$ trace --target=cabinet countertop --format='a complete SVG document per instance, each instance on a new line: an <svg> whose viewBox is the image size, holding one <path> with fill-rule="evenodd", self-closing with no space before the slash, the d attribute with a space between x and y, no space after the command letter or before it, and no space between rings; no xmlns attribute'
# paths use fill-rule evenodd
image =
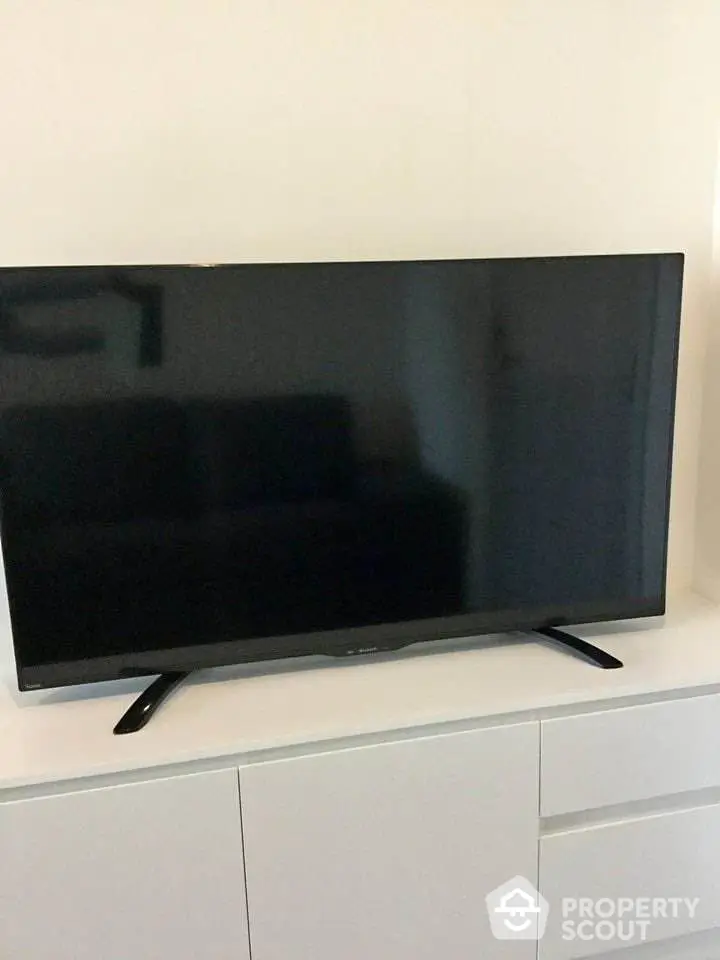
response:
<svg viewBox="0 0 720 960"><path fill-rule="evenodd" d="M319 744L345 745L411 732L415 735L447 729L584 710L595 704L605 707L668 696L720 691L720 607L693 594L670 601L665 618L581 626L572 631L624 659L625 669L603 671L527 635L443 641L411 648L397 654L339 661L321 658L205 671L185 682L142 731L128 736L113 736L113 726L147 680L20 694L9 679L0 689L0 791L147 770L184 763L230 758L246 759L266 751L317 749Z"/></svg>

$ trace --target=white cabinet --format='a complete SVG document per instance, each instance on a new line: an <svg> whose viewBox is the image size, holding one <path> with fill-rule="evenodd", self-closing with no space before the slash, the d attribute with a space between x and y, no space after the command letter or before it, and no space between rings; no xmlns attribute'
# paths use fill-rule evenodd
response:
<svg viewBox="0 0 720 960"><path fill-rule="evenodd" d="M231 770L191 775L0 804L0 957L16 960L196 960L205 956L214 960L249 960L237 775Z"/></svg>
<svg viewBox="0 0 720 960"><path fill-rule="evenodd" d="M545 817L720 786L720 755L717 732L720 721L720 694L702 696L547 720L542 722L541 814Z"/></svg>
<svg viewBox="0 0 720 960"><path fill-rule="evenodd" d="M221 770L115 784L12 800L0 791L0 960L361 960L537 960L601 960L707 960L720 957L720 766L715 749L720 693L435 735L412 731L372 744L330 742L259 759L226 756ZM518 874L540 888L550 907L547 931L539 945L533 940L494 940L485 897L500 886L500 896L514 897ZM650 927L608 937L608 927L568 940L562 914L564 898L591 904L597 922L622 898L653 903ZM692 901L674 913L656 912L655 901Z"/></svg>
<svg viewBox="0 0 720 960"><path fill-rule="evenodd" d="M540 946L540 960L565 960L605 953L610 949L646 942L675 939L698 931L708 931L720 924L720 805L707 806L564 831L542 838L540 853L540 878L542 890L551 906L547 932ZM638 908L630 907L621 926L614 908L622 898L642 899L643 927L632 921ZM572 922L572 940L563 929L563 913ZM596 906L583 915L582 899Z"/></svg>
<svg viewBox="0 0 720 960"><path fill-rule="evenodd" d="M720 934L712 932L685 936L664 941L647 943L594 956L594 960L716 960L720 955Z"/></svg>
<svg viewBox="0 0 720 960"><path fill-rule="evenodd" d="M473 960L534 960L536 942L493 940L485 908L485 894L519 873L536 883L537 861L539 727L536 722L401 741L250 765L240 770L252 960Z"/></svg>

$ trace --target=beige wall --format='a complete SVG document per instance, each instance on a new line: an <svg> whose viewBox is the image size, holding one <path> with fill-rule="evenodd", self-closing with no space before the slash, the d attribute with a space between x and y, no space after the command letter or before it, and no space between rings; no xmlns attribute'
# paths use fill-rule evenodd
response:
<svg viewBox="0 0 720 960"><path fill-rule="evenodd" d="M718 102L714 57L720 43L716 0L180 0L0 0L0 264L21 264L514 255L683 249L688 252L669 577L674 590L689 585L694 557L698 441L708 298Z"/></svg>
<svg viewBox="0 0 720 960"><path fill-rule="evenodd" d="M713 599L720 601L720 142L719 138L714 227L713 260L711 283L710 319L707 335L707 350L703 381L704 389L700 441L699 476L696 516L697 537L696 550L695 584L698 590ZM720 102L720 85L717 98ZM718 133L720 139L720 123Z"/></svg>

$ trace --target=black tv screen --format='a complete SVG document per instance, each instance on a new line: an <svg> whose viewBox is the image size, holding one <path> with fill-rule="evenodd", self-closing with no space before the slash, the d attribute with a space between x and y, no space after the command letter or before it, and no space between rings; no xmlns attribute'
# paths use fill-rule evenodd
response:
<svg viewBox="0 0 720 960"><path fill-rule="evenodd" d="M386 649L434 638L658 614L664 607L673 414L683 258L678 254L489 260L5 269L0 271L0 472L2 544L20 688L24 689L287 656Z"/></svg>

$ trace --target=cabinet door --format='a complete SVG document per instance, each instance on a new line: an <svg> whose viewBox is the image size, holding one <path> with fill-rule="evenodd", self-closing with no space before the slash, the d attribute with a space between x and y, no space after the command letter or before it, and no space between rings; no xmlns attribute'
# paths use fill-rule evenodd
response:
<svg viewBox="0 0 720 960"><path fill-rule="evenodd" d="M540 945L540 960L574 960L636 945L648 950L651 941L673 940L720 926L720 806L719 804L566 830L544 836L540 846L540 869L542 890L550 905L547 933ZM615 914L621 899L631 900L624 911L622 924ZM643 904L638 917L638 900ZM582 900L587 906L580 914Z"/></svg>
<svg viewBox="0 0 720 960"><path fill-rule="evenodd" d="M537 862L539 728L530 723L357 748L248 766L240 771L252 960L406 960L530 960L536 956L535 941L493 940L485 904L485 894L519 874L536 884Z"/></svg>
<svg viewBox="0 0 720 960"><path fill-rule="evenodd" d="M237 776L233 770L186 776L0 804L0 956L25 960L195 960L206 956L218 960L249 960Z"/></svg>
<svg viewBox="0 0 720 960"><path fill-rule="evenodd" d="M645 943L620 949L615 949L594 957L594 960L716 960L720 955L720 935L713 931L656 942Z"/></svg>

